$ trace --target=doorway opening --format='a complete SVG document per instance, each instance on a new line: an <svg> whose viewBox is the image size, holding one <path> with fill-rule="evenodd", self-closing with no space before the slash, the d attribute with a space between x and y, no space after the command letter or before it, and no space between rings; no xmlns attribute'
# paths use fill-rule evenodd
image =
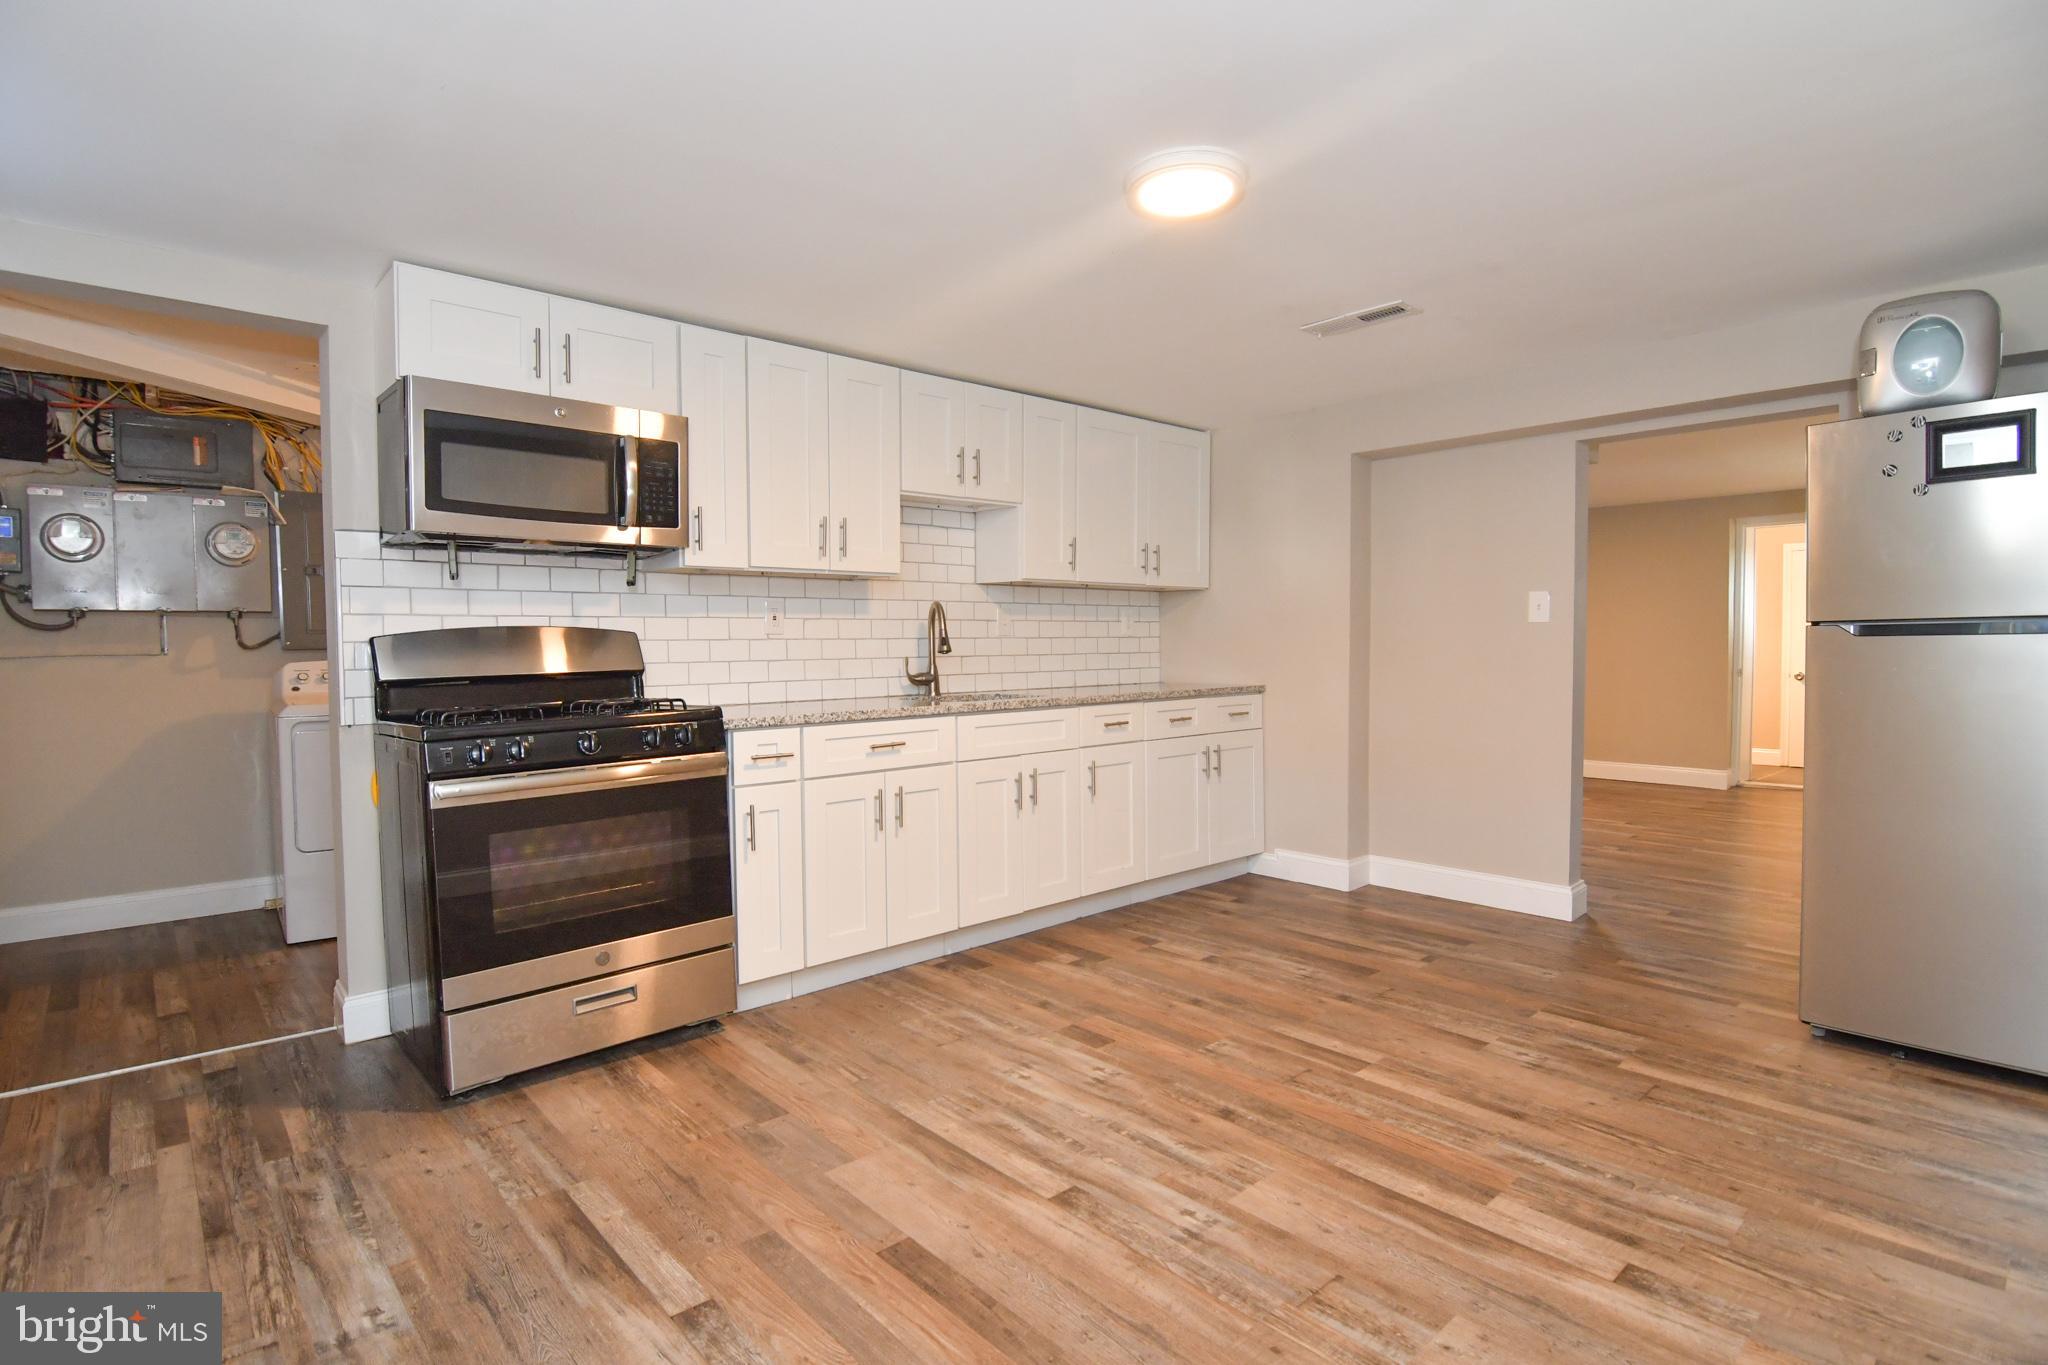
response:
<svg viewBox="0 0 2048 1365"><path fill-rule="evenodd" d="M1805 734L1806 521L1803 514L1743 518L1738 521L1731 596L1736 615L1735 740L1729 764L1735 785L1803 789Z"/></svg>

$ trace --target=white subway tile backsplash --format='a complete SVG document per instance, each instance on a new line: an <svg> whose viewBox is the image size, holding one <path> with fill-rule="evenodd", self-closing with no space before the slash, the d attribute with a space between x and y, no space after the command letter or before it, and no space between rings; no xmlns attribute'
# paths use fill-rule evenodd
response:
<svg viewBox="0 0 2048 1365"><path fill-rule="evenodd" d="M974 517L969 511L903 508L903 572L900 579L844 580L641 572L631 588L618 561L602 558L464 551L459 579L448 580L443 553L381 546L376 532L337 531L337 575L343 592L340 637L347 652L341 713L351 725L372 719L368 639L377 634L459 625L512 624L599 625L636 631L642 637L649 691L710 704L879 697L917 692L903 677L903 661L924 669L924 614L935 597L947 607L955 651L940 663L951 688L962 691L1159 682L1158 594L1142 590L979 586L973 583ZM781 635L769 636L766 616L782 612Z"/></svg>

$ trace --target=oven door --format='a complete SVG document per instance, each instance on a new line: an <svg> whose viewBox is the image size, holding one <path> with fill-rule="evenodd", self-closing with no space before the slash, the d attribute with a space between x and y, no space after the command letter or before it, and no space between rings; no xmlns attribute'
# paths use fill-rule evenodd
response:
<svg viewBox="0 0 2048 1365"><path fill-rule="evenodd" d="M429 855L434 928L443 1009L455 1009L733 942L726 756L714 752L556 770L434 780L428 786Z"/></svg>

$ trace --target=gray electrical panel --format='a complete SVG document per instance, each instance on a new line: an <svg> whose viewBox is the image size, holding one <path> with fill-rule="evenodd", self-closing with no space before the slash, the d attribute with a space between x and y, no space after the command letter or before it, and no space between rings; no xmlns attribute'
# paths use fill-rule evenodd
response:
<svg viewBox="0 0 2048 1365"><path fill-rule="evenodd" d="M326 651L327 627L324 558L324 514L320 493L285 491L278 495L283 522L275 528L276 598L282 649Z"/></svg>
<svg viewBox="0 0 2048 1365"><path fill-rule="evenodd" d="M271 520L265 499L238 494L142 491L91 485L53 485L28 488L27 544L32 605L39 610L226 611L268 612L271 604Z"/></svg>

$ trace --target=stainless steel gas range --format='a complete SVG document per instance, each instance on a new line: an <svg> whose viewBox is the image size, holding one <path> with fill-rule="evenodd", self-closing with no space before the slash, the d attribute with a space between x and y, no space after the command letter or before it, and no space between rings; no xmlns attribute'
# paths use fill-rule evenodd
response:
<svg viewBox="0 0 2048 1365"><path fill-rule="evenodd" d="M526 1069L731 1012L737 1002L722 712L644 696L639 641L630 631L506 625L374 637L377 799L383 857L383 904L393 1032L434 1084L450 1095Z"/></svg>

